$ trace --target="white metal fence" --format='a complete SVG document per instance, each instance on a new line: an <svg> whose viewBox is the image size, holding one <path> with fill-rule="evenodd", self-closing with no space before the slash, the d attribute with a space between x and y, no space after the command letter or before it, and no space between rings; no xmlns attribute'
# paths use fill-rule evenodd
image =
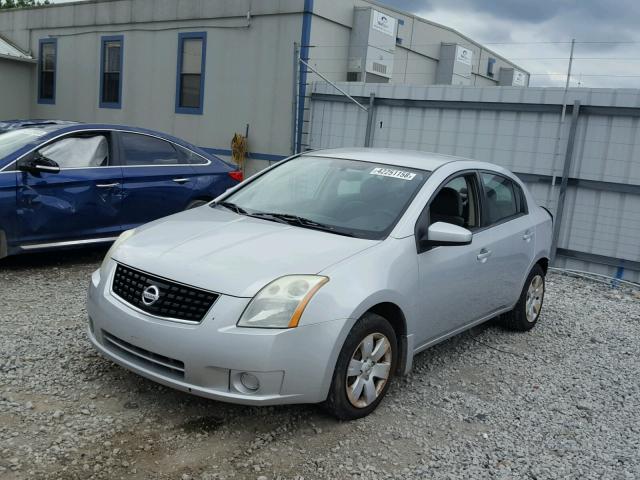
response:
<svg viewBox="0 0 640 480"><path fill-rule="evenodd" d="M640 282L640 90L570 89L543 88L422 86L340 83L339 87L365 105L369 105L371 92L374 96L370 146L411 149L455 155L496 163L511 169L526 182L539 204L550 208L556 218L556 266L585 270ZM327 83L315 83L312 90L310 127L306 144L313 149L365 145L368 114Z"/></svg>

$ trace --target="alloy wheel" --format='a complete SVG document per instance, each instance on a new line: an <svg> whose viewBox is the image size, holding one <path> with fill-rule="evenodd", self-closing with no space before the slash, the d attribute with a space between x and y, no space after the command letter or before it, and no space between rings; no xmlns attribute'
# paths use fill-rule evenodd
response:
<svg viewBox="0 0 640 480"><path fill-rule="evenodd" d="M389 378L392 359L392 347L387 337L380 333L372 333L365 337L354 351L348 366L345 383L347 396L351 404L358 408L364 408L372 404L381 394Z"/></svg>
<svg viewBox="0 0 640 480"><path fill-rule="evenodd" d="M536 321L540 312L542 305L544 293L544 279L539 275L535 275L532 279L528 287L525 306L527 321L531 323Z"/></svg>

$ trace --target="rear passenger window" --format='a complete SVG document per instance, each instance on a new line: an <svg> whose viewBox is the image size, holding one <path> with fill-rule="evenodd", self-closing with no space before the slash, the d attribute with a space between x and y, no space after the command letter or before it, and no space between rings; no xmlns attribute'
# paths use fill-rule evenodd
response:
<svg viewBox="0 0 640 480"><path fill-rule="evenodd" d="M525 211L520 187L516 185L513 181L501 176L488 173L481 173L482 180L487 200L486 219L485 224L490 225L516 215Z"/></svg>
<svg viewBox="0 0 640 480"><path fill-rule="evenodd" d="M121 133L120 138L122 147L123 159L123 164L127 166L158 165L173 165L181 163L179 160L179 156L172 144L161 139L146 135L130 133Z"/></svg>

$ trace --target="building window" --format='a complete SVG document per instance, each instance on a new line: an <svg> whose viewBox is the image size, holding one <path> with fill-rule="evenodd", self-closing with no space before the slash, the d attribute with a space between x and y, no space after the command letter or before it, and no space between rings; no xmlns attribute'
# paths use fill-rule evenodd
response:
<svg viewBox="0 0 640 480"><path fill-rule="evenodd" d="M494 77L494 68L496 61L496 59L494 58L490 58L488 59L487 70L487 76L492 77Z"/></svg>
<svg viewBox="0 0 640 480"><path fill-rule="evenodd" d="M206 32L179 33L178 50L177 81L176 94L176 113L202 114L203 110L205 69L206 57Z"/></svg>
<svg viewBox="0 0 640 480"><path fill-rule="evenodd" d="M101 62L100 85L100 101L99 103L101 108L121 108L122 86L123 48L123 36L106 36L101 38Z"/></svg>
<svg viewBox="0 0 640 480"><path fill-rule="evenodd" d="M39 56L38 67L39 71L38 94L38 103L49 104L55 104L55 98L56 76L57 52L57 39L54 38L40 39L39 44Z"/></svg>

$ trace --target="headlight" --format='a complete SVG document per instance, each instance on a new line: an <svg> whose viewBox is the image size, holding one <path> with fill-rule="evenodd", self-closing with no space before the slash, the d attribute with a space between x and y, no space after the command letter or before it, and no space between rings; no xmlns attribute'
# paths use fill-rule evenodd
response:
<svg viewBox="0 0 640 480"><path fill-rule="evenodd" d="M112 245L106 254L100 267L101 275L105 273L105 270L109 260L117 248L125 241L129 238L135 233L135 229L131 229L123 232L116 240Z"/></svg>
<svg viewBox="0 0 640 480"><path fill-rule="evenodd" d="M312 275L290 275L275 280L261 289L251 301L243 313L237 325L241 327L272 328L290 328L297 327L301 316L306 306L313 296L323 285L329 281L327 277Z"/></svg>

